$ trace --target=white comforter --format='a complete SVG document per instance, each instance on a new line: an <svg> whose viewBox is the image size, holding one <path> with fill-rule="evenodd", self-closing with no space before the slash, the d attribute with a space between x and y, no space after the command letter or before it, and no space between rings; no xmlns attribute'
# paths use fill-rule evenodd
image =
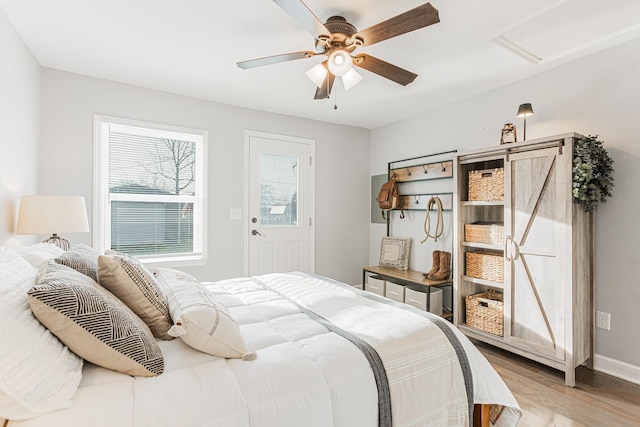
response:
<svg viewBox="0 0 640 427"><path fill-rule="evenodd" d="M155 378L134 378L85 363L82 382L73 407L33 419L9 423L10 427L75 426L373 426L378 425L378 390L371 366L362 351L339 333L332 332L307 309L330 321L343 331L365 340L374 348L384 364L389 386L394 425L469 426L465 380L455 352L450 346L442 330L416 311L369 297L344 285L299 273L289 273L223 281L208 286L219 297L239 324L246 342L259 356L253 361L219 358L195 351L178 340L159 342L165 357L165 373ZM497 422L497 426L516 425L521 413L517 403L494 369L469 341L447 322L440 322L452 331L464 348L473 376L473 402L498 404L506 407Z"/></svg>

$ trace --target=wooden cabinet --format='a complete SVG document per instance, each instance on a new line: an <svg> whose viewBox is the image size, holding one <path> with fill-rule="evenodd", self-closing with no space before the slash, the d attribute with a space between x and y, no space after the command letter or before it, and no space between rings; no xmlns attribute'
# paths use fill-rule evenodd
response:
<svg viewBox="0 0 640 427"><path fill-rule="evenodd" d="M566 384L575 385L575 368L592 357L592 284L593 220L572 197L572 163L574 142L580 135L572 133L558 136L499 146L459 154L454 159L457 181L455 197L456 209L455 221L457 233L454 238L457 243L454 270L454 323L467 335L564 371ZM491 290L503 293L503 332L500 336L468 326L464 297ZM469 173L474 171L503 170L504 200L469 200ZM467 265L468 260L483 257L466 255L468 251L502 256L504 269L502 282L481 278L476 265ZM479 223L500 224L504 227L503 241L498 244L478 243L465 240L465 224ZM484 256L494 261L499 258ZM468 274L472 269L474 278Z"/></svg>

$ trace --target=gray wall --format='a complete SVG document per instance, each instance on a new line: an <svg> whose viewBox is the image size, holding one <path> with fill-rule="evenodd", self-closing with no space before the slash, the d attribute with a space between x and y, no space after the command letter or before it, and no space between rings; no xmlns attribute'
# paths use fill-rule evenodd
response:
<svg viewBox="0 0 640 427"><path fill-rule="evenodd" d="M596 330L596 354L633 365L629 367L637 376L640 371L640 342L637 338L640 322L638 311L640 292L636 267L640 261L640 255L635 249L640 234L638 230L640 167L640 145L638 141L638 113L640 109L640 38L527 79L421 115L372 131L371 174L385 173L387 161L453 149L463 150L499 144L500 130L507 119L516 124L520 141L522 137L522 120L515 117L518 105L530 101L536 114L527 121L527 139L574 131L586 135L599 135L615 162L615 182L614 197L598 209L596 224L596 309L611 313L611 331ZM370 262L376 261L379 239L385 232L382 226L371 225ZM421 223L416 228L416 235L420 237Z"/></svg>
<svg viewBox="0 0 640 427"><path fill-rule="evenodd" d="M2 66L0 66L0 246L25 244L35 241L34 236L18 236L14 235L20 196L37 193L37 176L38 154L37 150L40 124L40 83L41 69L22 40L8 20L3 10L0 7L0 51L2 55Z"/></svg>
<svg viewBox="0 0 640 427"><path fill-rule="evenodd" d="M208 165L209 260L205 266L184 268L202 280L213 280L242 276L244 272L244 221L230 221L229 208L242 208L244 199L244 130L250 130L308 138L316 141L315 171L316 175L316 272L349 283L359 283L360 268L367 260L369 208L368 204L369 130L319 122L235 107L168 93L44 68L43 73L43 112L39 185L42 194L64 193L85 195L90 217L92 213L93 145L93 114L99 114L208 130L209 134ZM91 235L78 235L77 241L91 244Z"/></svg>

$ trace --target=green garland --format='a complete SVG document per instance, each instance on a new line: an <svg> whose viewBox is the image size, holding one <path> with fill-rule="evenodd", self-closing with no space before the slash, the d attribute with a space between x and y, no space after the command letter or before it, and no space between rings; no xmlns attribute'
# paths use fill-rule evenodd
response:
<svg viewBox="0 0 640 427"><path fill-rule="evenodd" d="M591 212L596 210L598 204L606 202L607 198L612 197L613 179L613 161L609 156L606 150L603 146L603 142L598 140L598 135L594 136L590 136L579 138L576 142L574 150L573 169L573 197L583 205L583 209L587 212Z"/></svg>

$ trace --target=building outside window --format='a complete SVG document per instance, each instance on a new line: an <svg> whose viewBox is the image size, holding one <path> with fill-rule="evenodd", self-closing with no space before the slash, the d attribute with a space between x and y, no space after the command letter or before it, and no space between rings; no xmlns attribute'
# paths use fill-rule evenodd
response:
<svg viewBox="0 0 640 427"><path fill-rule="evenodd" d="M95 165L94 242L99 251L110 249L135 256L145 262L196 262L205 260L206 229L204 201L206 131L175 127L103 116L95 116Z"/></svg>

